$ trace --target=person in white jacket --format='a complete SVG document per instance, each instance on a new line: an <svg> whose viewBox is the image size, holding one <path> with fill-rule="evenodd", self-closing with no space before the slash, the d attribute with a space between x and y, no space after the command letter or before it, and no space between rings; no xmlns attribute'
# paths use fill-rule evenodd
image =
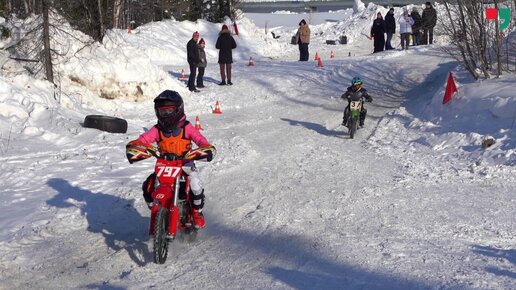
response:
<svg viewBox="0 0 516 290"><path fill-rule="evenodd" d="M414 20L413 19L409 14L407 10L404 10L403 14L398 21L398 22L400 26L401 42L401 49L408 49L409 45L410 36L412 33L412 25L414 24Z"/></svg>

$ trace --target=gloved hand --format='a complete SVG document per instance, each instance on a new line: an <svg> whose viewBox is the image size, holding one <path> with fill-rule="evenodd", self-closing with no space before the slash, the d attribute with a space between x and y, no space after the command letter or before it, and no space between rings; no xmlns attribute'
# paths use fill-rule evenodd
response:
<svg viewBox="0 0 516 290"><path fill-rule="evenodd" d="M206 159L209 162L211 162L213 159L216 153L216 150L214 146L210 145L209 147L205 148L204 152L205 152L207 156Z"/></svg>
<svg viewBox="0 0 516 290"><path fill-rule="evenodd" d="M204 147L198 148L187 153L187 154L184 159L193 160L198 160L205 159L209 162L214 158L216 154L216 150L214 146L213 145L209 145Z"/></svg>
<svg viewBox="0 0 516 290"><path fill-rule="evenodd" d="M141 160L146 159L156 154L155 149L152 145L143 143L143 142L136 140L134 140L129 142L126 146L126 156L130 164Z"/></svg>

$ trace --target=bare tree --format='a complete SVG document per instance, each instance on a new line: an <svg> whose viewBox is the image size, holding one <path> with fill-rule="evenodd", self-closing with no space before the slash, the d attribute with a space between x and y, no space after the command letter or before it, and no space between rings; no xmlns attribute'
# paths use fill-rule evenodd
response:
<svg viewBox="0 0 516 290"><path fill-rule="evenodd" d="M462 62L467 70L477 79L481 77L488 78L493 74L500 75L504 69L504 65L502 60L503 52L502 48L504 36L499 29L498 18L493 21L487 21L485 15L485 10L487 6L481 1L459 0L444 0L446 15L440 19L443 33L448 37L451 43L451 47L444 47L445 51ZM500 9L500 4L507 1L495 0L491 2L494 4L493 8Z"/></svg>
<svg viewBox="0 0 516 290"><path fill-rule="evenodd" d="M52 62L50 43L49 22L49 9L47 0L42 0L43 28L43 61L45 69L46 79L51 82L54 83L53 69Z"/></svg>
<svg viewBox="0 0 516 290"><path fill-rule="evenodd" d="M121 0L114 0L113 3L113 16L112 20L113 28L122 28L123 23L123 19L122 18L123 14L122 12L124 8L125 1Z"/></svg>
<svg viewBox="0 0 516 290"><path fill-rule="evenodd" d="M25 15L30 15L31 13L31 4L30 0L24 0L23 2L25 10Z"/></svg>

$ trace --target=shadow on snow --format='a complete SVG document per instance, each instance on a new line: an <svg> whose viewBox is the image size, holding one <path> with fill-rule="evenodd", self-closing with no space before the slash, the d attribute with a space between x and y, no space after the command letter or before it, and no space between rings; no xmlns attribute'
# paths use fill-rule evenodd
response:
<svg viewBox="0 0 516 290"><path fill-rule="evenodd" d="M492 247L475 245L472 251L475 253L486 256L509 262L514 268L516 265L516 249L501 249ZM516 279L516 272L510 271L510 270L493 267L486 267L485 270L496 275L501 276L506 276L513 279Z"/></svg>
<svg viewBox="0 0 516 290"><path fill-rule="evenodd" d="M147 229L149 222L149 218L141 215L137 212L133 205L134 201L100 192L95 193L70 184L68 181L58 178L51 178L46 183L52 188L57 191L57 195L47 201L47 204L60 208L79 207L83 216L85 216L88 222L88 231L93 233L100 234L104 237L106 244L115 251L126 250L129 256L134 262L140 266L144 266L146 263L145 259L150 256L146 242L148 239ZM79 202L81 204L77 205L71 201Z"/></svg>
<svg viewBox="0 0 516 290"><path fill-rule="evenodd" d="M320 124L310 122L294 120L286 118L281 118L282 121L286 121L287 122L292 126L301 126L314 131L318 133L326 136L330 136L345 135L344 130L337 131L331 130L328 129Z"/></svg>
<svg viewBox="0 0 516 290"><path fill-rule="evenodd" d="M420 289L434 289L437 285L431 285L426 282L400 277L394 274L383 273L347 264L325 256L317 249L321 246L314 241L302 236L289 234L283 232L263 234L232 229L220 224L214 224L208 231L211 236L219 236L227 240L228 250L233 247L245 250L244 256L249 255L251 260L256 260L257 257L266 261L260 270L277 280L295 289Z"/></svg>

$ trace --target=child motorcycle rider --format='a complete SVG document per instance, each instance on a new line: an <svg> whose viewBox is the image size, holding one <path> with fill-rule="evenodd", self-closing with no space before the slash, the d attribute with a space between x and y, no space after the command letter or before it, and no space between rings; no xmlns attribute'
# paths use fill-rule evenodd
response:
<svg viewBox="0 0 516 290"><path fill-rule="evenodd" d="M351 101L358 101L364 98L368 102L372 102L372 97L368 94L366 89L362 87L363 83L360 77L354 77L351 82L351 86L347 88L347 91L340 97L348 100L348 104L345 109L343 119L342 125L348 127L349 125L347 123L350 112L350 105ZM362 104L362 108L360 114L359 127L363 127L367 112L367 111Z"/></svg>
<svg viewBox="0 0 516 290"><path fill-rule="evenodd" d="M217 151L198 130L187 120L184 111L184 103L180 94L175 91L165 90L154 99L154 107L156 116L158 120L157 124L148 131L140 135L138 139L132 141L127 144L127 149L136 146L149 146L153 143L157 143L160 156L175 155L181 159L185 157L192 147L192 141L207 154L207 160L211 161ZM190 188L193 195L193 212L192 214L195 228L201 228L205 227L205 220L202 211L204 204L204 191L199 174L193 161L187 161L183 166L183 170L187 173L190 184ZM143 196L149 208L153 207L153 199L151 195L154 190L154 185L156 178L155 173L152 173L145 181L142 186ZM129 161L137 161L142 159L128 153L132 150L127 150Z"/></svg>

